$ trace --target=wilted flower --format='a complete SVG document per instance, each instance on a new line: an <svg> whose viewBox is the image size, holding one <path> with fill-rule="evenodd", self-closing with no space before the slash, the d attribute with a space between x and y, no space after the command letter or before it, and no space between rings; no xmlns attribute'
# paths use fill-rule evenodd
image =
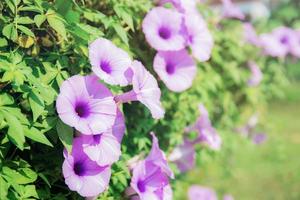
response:
<svg viewBox="0 0 300 200"><path fill-rule="evenodd" d="M99 79L94 75L84 76L76 75L69 78L63 82L60 88L60 92L57 98L56 103L56 108L59 116L64 123L72 127L85 134L97 134L103 132L112 127L114 123L116 116L117 107L115 103L111 92L103 84L99 83Z"/></svg>
<svg viewBox="0 0 300 200"><path fill-rule="evenodd" d="M191 48L192 52L192 54L198 61L202 62L206 61L210 58L212 49L214 43L213 38L207 27L206 23L198 12L192 11L190 12L189 12L184 15L184 19L183 32L185 36L187 45Z"/></svg>
<svg viewBox="0 0 300 200"><path fill-rule="evenodd" d="M169 158L169 161L174 162L177 166L180 171L181 172L185 172L194 168L195 164L195 157L196 155L194 147L192 142L185 140L184 143L176 147L175 148L171 153L168 158Z"/></svg>
<svg viewBox="0 0 300 200"><path fill-rule="evenodd" d="M69 186L70 190L78 192L81 196L86 197L91 197L96 196L103 192L108 186L111 174L110 166L100 166L95 162L89 159L87 155L83 152L81 140L76 137L73 141L72 153L68 154L65 150L64 155L65 159L63 163L63 169L62 169L65 180L65 183Z"/></svg>
<svg viewBox="0 0 300 200"><path fill-rule="evenodd" d="M211 124L211 122L209 118L208 113L206 109L203 104L200 104L199 107L200 115L197 120L195 124L189 127L188 127L186 131L192 131L194 130L198 132L198 138L193 142L195 143L199 143L197 142L203 143L207 145L212 149L214 150L218 150L221 148L222 140L221 138Z"/></svg>
<svg viewBox="0 0 300 200"><path fill-rule="evenodd" d="M223 6L223 17L226 18L233 18L241 20L244 20L245 18L245 16L239 8L240 7L238 7L230 0L222 0Z"/></svg>
<svg viewBox="0 0 300 200"><path fill-rule="evenodd" d="M152 115L153 118L158 119L163 117L164 115L164 110L161 104L160 100L161 92L159 88L156 80L150 72L146 70L146 68L140 62L136 61L134 61L132 65L133 74L132 81L133 86L133 90L115 97L115 101L118 102L124 102L122 103L133 101L137 101L137 100L144 104L150 111Z"/></svg>
<svg viewBox="0 0 300 200"><path fill-rule="evenodd" d="M248 81L248 85L251 86L258 86L261 81L263 77L263 75L259 67L255 62L251 61L248 64L248 66L251 72L251 75Z"/></svg>
<svg viewBox="0 0 300 200"><path fill-rule="evenodd" d="M244 30L244 34L245 40L251 44L255 45L255 46L259 47L261 46L261 42L259 37L256 32L256 31L251 23L247 22L249 23L244 23L243 26Z"/></svg>
<svg viewBox="0 0 300 200"><path fill-rule="evenodd" d="M133 173L131 181L131 187L136 191L139 196L141 200L172 200L172 192L171 188L169 184L169 180L168 176L174 176L168 165L166 161L165 157L163 153L159 148L157 139L153 133L152 135L153 139L152 148L150 153L148 157L144 160L139 162L134 168L132 173Z"/></svg>
<svg viewBox="0 0 300 200"><path fill-rule="evenodd" d="M154 59L154 69L161 79L166 85L169 89L176 92L180 92L185 90L191 87L194 78L196 74L196 69L197 71L196 65L193 59L189 55L187 51L185 49L178 51L158 52Z"/></svg>
<svg viewBox="0 0 300 200"><path fill-rule="evenodd" d="M214 190L213 190L210 188L197 185L193 185L189 187L188 194L189 200L218 200L217 195Z"/></svg>
<svg viewBox="0 0 300 200"><path fill-rule="evenodd" d="M154 49L162 51L171 51L183 49L185 46L185 41L183 36L181 33L182 15L176 11L168 9L161 7L156 7L151 10L145 17L142 25L145 36L148 42Z"/></svg>
<svg viewBox="0 0 300 200"><path fill-rule="evenodd" d="M125 86L129 84L128 79L126 76L126 71L131 65L131 60L128 54L123 50L117 47L110 41L104 38L97 39L89 45L89 57L93 72L100 78L108 84Z"/></svg>

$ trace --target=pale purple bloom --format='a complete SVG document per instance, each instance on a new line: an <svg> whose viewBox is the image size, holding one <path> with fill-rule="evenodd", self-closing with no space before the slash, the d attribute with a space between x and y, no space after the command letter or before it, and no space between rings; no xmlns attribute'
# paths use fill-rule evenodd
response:
<svg viewBox="0 0 300 200"><path fill-rule="evenodd" d="M227 194L223 196L223 200L234 200L233 196L229 194Z"/></svg>
<svg viewBox="0 0 300 200"><path fill-rule="evenodd" d="M187 45L191 48L192 52L192 54L198 61L202 62L207 61L210 57L214 42L213 38L206 24L206 23L202 17L198 12L192 11L185 14L184 17L183 32L185 36Z"/></svg>
<svg viewBox="0 0 300 200"><path fill-rule="evenodd" d="M252 139L253 143L259 145L263 143L267 140L267 135L264 133L255 133L252 135Z"/></svg>
<svg viewBox="0 0 300 200"><path fill-rule="evenodd" d="M286 56L287 52L287 50L278 39L277 37L276 37L272 34L266 34L266 33L260 35L261 44L265 54L274 57L278 57L282 58Z"/></svg>
<svg viewBox="0 0 300 200"><path fill-rule="evenodd" d="M117 107L115 103L111 92L104 85L100 83L98 78L94 75L83 76L79 75L76 75L69 78L63 82L60 88L60 92L57 98L56 103L56 108L59 116L64 123L68 125L85 134L97 134L103 132L112 127L114 123L116 116Z"/></svg>
<svg viewBox="0 0 300 200"><path fill-rule="evenodd" d="M117 115L113 126L112 127L112 133L117 139L120 144L122 140L125 132L125 121L123 113L118 109L117 110Z"/></svg>
<svg viewBox="0 0 300 200"><path fill-rule="evenodd" d="M248 61L248 66L251 72L251 75L249 79L248 80L248 85L254 87L259 85L263 78L263 75L259 67L255 62L251 61L249 63Z"/></svg>
<svg viewBox="0 0 300 200"><path fill-rule="evenodd" d="M89 45L89 57L93 72L100 78L108 84L125 86L129 84L128 79L126 75L126 71L131 65L131 60L128 54L123 50L117 47L110 41L104 38L97 39Z"/></svg>
<svg viewBox="0 0 300 200"><path fill-rule="evenodd" d="M154 59L154 69L161 79L171 91L177 92L181 92L191 87L197 71L196 64L192 58L184 48L183 50L177 51L158 52Z"/></svg>
<svg viewBox="0 0 300 200"><path fill-rule="evenodd" d="M241 20L244 20L245 18L245 16L238 6L237 6L230 0L222 0L223 6L223 17L226 18L233 18Z"/></svg>
<svg viewBox="0 0 300 200"><path fill-rule="evenodd" d="M183 49L185 46L185 41L183 36L181 33L181 26L183 18L181 14L173 10L168 9L161 7L156 7L151 10L146 16L143 21L142 28L143 26L143 31L148 42L154 49L162 51L171 51Z"/></svg>
<svg viewBox="0 0 300 200"><path fill-rule="evenodd" d="M248 22L243 24L244 32L244 37L247 42L256 46L259 47L261 46L261 42L259 37L256 32L256 31L251 23Z"/></svg>
<svg viewBox="0 0 300 200"><path fill-rule="evenodd" d="M167 3L169 3L173 4L174 7L180 12L189 12L191 10L195 10L196 8L197 1L195 0L160 0L159 3L159 5L163 5L162 6Z"/></svg>
<svg viewBox="0 0 300 200"><path fill-rule="evenodd" d="M132 65L133 74L132 81L133 86L133 90L130 91L126 93L116 96L115 99L116 102L124 102L122 103L133 101L139 101L145 105L150 111L152 115L153 118L158 119L163 117L164 115L164 110L161 104L160 100L161 92L158 86L158 84L156 80L152 74L148 71L146 69L142 64L141 62L135 61L134 61Z"/></svg>
<svg viewBox="0 0 300 200"><path fill-rule="evenodd" d="M290 48L290 53L294 56L298 58L300 58L300 30L294 30L294 34L293 41Z"/></svg>
<svg viewBox="0 0 300 200"><path fill-rule="evenodd" d="M188 196L189 200L218 200L217 195L214 190L213 190L210 188L202 186L196 185L191 185L188 191Z"/></svg>
<svg viewBox="0 0 300 200"><path fill-rule="evenodd" d="M284 52L283 56L286 56L290 51L292 44L294 41L294 31L291 29L287 27L278 27L272 31L272 35L278 40L281 45L281 50L282 48Z"/></svg>
<svg viewBox="0 0 300 200"><path fill-rule="evenodd" d="M195 159L196 153L192 142L185 140L184 143L174 148L170 155L169 156L169 161L174 162L177 166L180 171L181 172L185 172L195 167Z"/></svg>
<svg viewBox="0 0 300 200"><path fill-rule="evenodd" d="M87 155L83 152L81 140L76 137L73 141L72 153L69 155L65 149L64 154L65 160L64 160L62 169L65 180L65 183L69 186L70 190L78 192L81 196L86 197L91 197L96 196L103 192L108 186L111 174L110 166L100 166L95 162L89 159Z"/></svg>
<svg viewBox="0 0 300 200"><path fill-rule="evenodd" d="M212 125L208 115L208 112L202 103L199 106L200 115L197 120L195 124L190 127L188 127L186 131L192 131L194 130L198 132L198 138L193 142L196 143L201 143L205 144L214 150L218 150L221 148L222 140L221 138Z"/></svg>
<svg viewBox="0 0 300 200"><path fill-rule="evenodd" d="M97 162L98 165L103 166L107 165L111 165L115 162L118 161L121 154L121 146L116 137L110 132L106 132L95 135L82 135L77 138L82 141L82 147L85 154L93 161Z"/></svg>
<svg viewBox="0 0 300 200"><path fill-rule="evenodd" d="M173 173L170 169L167 163L163 152L159 148L157 139L154 134L152 134L153 140L152 148L150 153L148 157L144 160L139 162L134 168L132 173L131 186L136 192L139 196L141 200L172 200L172 192L171 188L169 184L169 177L173 177Z"/></svg>

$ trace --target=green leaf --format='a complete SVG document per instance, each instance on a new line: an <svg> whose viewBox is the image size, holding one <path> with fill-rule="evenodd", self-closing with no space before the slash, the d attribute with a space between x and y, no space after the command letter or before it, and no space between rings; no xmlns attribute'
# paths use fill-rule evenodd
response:
<svg viewBox="0 0 300 200"><path fill-rule="evenodd" d="M68 151L69 152L71 152L72 148L73 136L73 128L70 127L65 124L60 120L58 120L56 127L58 135L61 141L65 147Z"/></svg>
<svg viewBox="0 0 300 200"><path fill-rule="evenodd" d="M32 110L33 116L33 120L36 121L39 116L43 113L45 105L44 106L44 102L43 100L38 93L34 90L32 90L29 95L29 100L30 106Z"/></svg>
<svg viewBox="0 0 300 200"><path fill-rule="evenodd" d="M53 145L51 143L44 134L45 133L43 133L37 129L33 127L29 128L25 128L24 130L25 136L37 142L53 147Z"/></svg>
<svg viewBox="0 0 300 200"><path fill-rule="evenodd" d="M128 40L127 33L123 27L119 24L115 23L114 25L113 23L113 27L116 32L122 40L127 46L129 45Z"/></svg>
<svg viewBox="0 0 300 200"><path fill-rule="evenodd" d="M0 38L0 47L4 47L8 45L8 43L6 39L4 38Z"/></svg>
<svg viewBox="0 0 300 200"><path fill-rule="evenodd" d="M17 28L25 34L32 37L35 37L34 33L28 28L22 25L18 25Z"/></svg>
<svg viewBox="0 0 300 200"><path fill-rule="evenodd" d="M7 197L9 185L0 175L0 199L7 199Z"/></svg>
<svg viewBox="0 0 300 200"><path fill-rule="evenodd" d="M7 133L10 141L14 143L19 149L23 150L24 148L25 138L23 128L20 122L15 116L8 112L4 110L0 110L3 115L5 119L8 124L8 131Z"/></svg>
<svg viewBox="0 0 300 200"><path fill-rule="evenodd" d="M115 7L114 5L114 10L118 16L120 18L128 25L131 30L134 30L133 19L132 20L132 15L130 15L128 11L124 8L116 5Z"/></svg>
<svg viewBox="0 0 300 200"><path fill-rule="evenodd" d="M66 31L65 26L63 20L54 13L54 11L49 11L47 15L47 20L50 26L59 34L65 39L67 39L66 36Z"/></svg>
<svg viewBox="0 0 300 200"><path fill-rule="evenodd" d="M9 24L5 26L4 27L2 31L2 34L9 39L14 41L17 40L18 34L16 29L14 25L15 24L10 23L12 24Z"/></svg>
<svg viewBox="0 0 300 200"><path fill-rule="evenodd" d="M4 176L4 178L8 180L8 182L11 182L17 184L26 184L31 183L37 180L37 175L34 171L29 168L18 168L18 171L15 170L5 166L5 167L2 168L2 172Z"/></svg>
<svg viewBox="0 0 300 200"><path fill-rule="evenodd" d="M26 185L24 189L25 190L23 196L24 198L33 197L38 198L38 196L35 185Z"/></svg>
<svg viewBox="0 0 300 200"><path fill-rule="evenodd" d="M25 17L20 17L16 19L18 25L19 24L31 24L35 22L29 17L27 16Z"/></svg>
<svg viewBox="0 0 300 200"><path fill-rule="evenodd" d="M2 93L4 94L0 94L0 106L6 105L10 105L14 103L14 101L13 97L6 93Z"/></svg>
<svg viewBox="0 0 300 200"><path fill-rule="evenodd" d="M46 16L41 14L37 14L39 15L35 15L34 20L34 21L37 26L38 27L39 27L43 24L46 19Z"/></svg>

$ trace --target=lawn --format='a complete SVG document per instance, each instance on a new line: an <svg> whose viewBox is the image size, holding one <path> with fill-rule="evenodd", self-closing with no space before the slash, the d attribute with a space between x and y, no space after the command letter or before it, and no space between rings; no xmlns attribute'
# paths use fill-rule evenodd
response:
<svg viewBox="0 0 300 200"><path fill-rule="evenodd" d="M285 88L286 98L279 100L273 100L269 105L263 121L266 122L265 127L268 137L267 141L263 144L259 146L252 144L250 141L235 134L229 133L226 135L227 141L224 145L223 150L213 158L205 158L205 153L201 159L205 160L204 165L202 168L189 172L186 184L182 192L191 184L199 184L215 188L220 196L225 193L230 193L238 200L300 200L300 161L299 157L300 147L300 83L294 83ZM182 194L179 199L184 198Z"/></svg>

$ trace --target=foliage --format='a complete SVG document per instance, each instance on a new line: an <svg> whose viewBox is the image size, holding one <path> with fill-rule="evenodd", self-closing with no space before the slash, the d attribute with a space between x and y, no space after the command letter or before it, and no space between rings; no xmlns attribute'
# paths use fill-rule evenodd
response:
<svg viewBox="0 0 300 200"><path fill-rule="evenodd" d="M110 39L125 50L134 58L141 60L151 72L154 52L147 44L141 30L141 22L145 14L153 5L150 0L104 0L100 1L92 0L81 1L61 0L52 1L32 0L6 0L0 2L0 57L0 157L0 199L81 199L78 195L69 191L61 175L62 154L64 145L70 149L72 129L68 128L58 119L55 109L55 100L61 83L70 76L76 74L86 74L91 72L88 57L88 43L101 36ZM136 103L124 106L123 110L125 114L127 131L122 144L122 158L114 165L109 190L98 198L103 199L120 199L131 178L127 166L127 160L140 153L148 151L150 146L149 131L155 131L160 139L160 144L166 152L170 152L174 146L182 141L183 128L196 120L198 103L203 102L209 110L213 123L222 134L227 134L225 130L230 130L247 115L253 112L276 93L280 92L278 86L284 82L281 65L275 60L261 57L258 49L244 43L241 23L236 21L224 21L217 25L219 18L204 7L199 8L208 22L215 41L211 61L198 64L198 75L191 89L179 94L171 92L161 83L163 105L166 109L166 115L163 120L157 121L152 119L148 110ZM247 87L247 80L250 74L247 66L247 60L255 60L261 67L265 77L260 87ZM199 147L201 154L206 153L208 157L216 154ZM121 88L110 87L116 94L121 92Z"/></svg>

